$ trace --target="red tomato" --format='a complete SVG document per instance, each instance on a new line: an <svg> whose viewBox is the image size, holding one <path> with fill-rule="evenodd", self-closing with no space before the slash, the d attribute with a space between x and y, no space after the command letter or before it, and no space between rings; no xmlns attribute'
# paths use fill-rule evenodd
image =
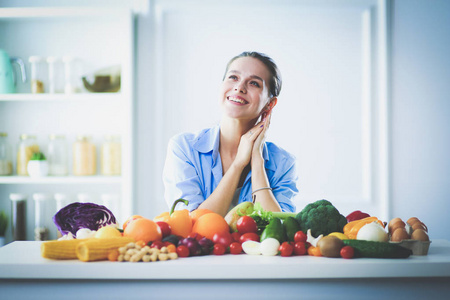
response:
<svg viewBox="0 0 450 300"><path fill-rule="evenodd" d="M288 242L284 242L280 245L279 250L281 252L281 256L285 257L287 256L291 256L294 250L294 247Z"/></svg>
<svg viewBox="0 0 450 300"><path fill-rule="evenodd" d="M177 253L179 257L188 257L190 252L189 251L188 247L184 245L181 245L176 248L176 253Z"/></svg>
<svg viewBox="0 0 450 300"><path fill-rule="evenodd" d="M156 224L160 227L162 234L162 238L163 238L171 234L171 227L168 223L161 221L157 221Z"/></svg>
<svg viewBox="0 0 450 300"><path fill-rule="evenodd" d="M216 255L221 255L225 254L226 250L226 247L222 244L218 243L214 245L213 250L213 254Z"/></svg>
<svg viewBox="0 0 450 300"><path fill-rule="evenodd" d="M230 235L232 235L232 240L235 242L240 242L241 233L237 232L234 232Z"/></svg>
<svg viewBox="0 0 450 300"><path fill-rule="evenodd" d="M238 232L243 233L241 234L248 233L256 233L258 228L257 229L257 225L255 221L252 217L247 216L243 216L239 218L236 225L237 227Z"/></svg>
<svg viewBox="0 0 450 300"><path fill-rule="evenodd" d="M190 237L196 239L198 241L202 239L203 237L203 236L195 232L191 233L186 237Z"/></svg>
<svg viewBox="0 0 450 300"><path fill-rule="evenodd" d="M301 231L297 231L294 236L294 242L301 242L305 243L307 240L307 235Z"/></svg>
<svg viewBox="0 0 450 300"><path fill-rule="evenodd" d="M294 254L297 255L305 255L307 252L306 246L304 242L295 242L294 247Z"/></svg>
<svg viewBox="0 0 450 300"><path fill-rule="evenodd" d="M230 244L230 253L233 254L241 254L242 252L242 247L240 243L238 242L234 242Z"/></svg>
<svg viewBox="0 0 450 300"><path fill-rule="evenodd" d="M250 241L248 240L259 242L260 240L260 236L258 234L254 233L245 233L240 237L239 241L241 244L245 242L246 241Z"/></svg>
<svg viewBox="0 0 450 300"><path fill-rule="evenodd" d="M232 242L232 237L230 233L226 231L223 232L214 234L213 238L213 242L216 244L222 244L225 248L229 247Z"/></svg>
<svg viewBox="0 0 450 300"><path fill-rule="evenodd" d="M150 246L150 248L154 248L161 249L164 245L165 244L161 241L154 241Z"/></svg>
<svg viewBox="0 0 450 300"><path fill-rule="evenodd" d="M345 246L341 248L340 253L341 257L344 258L349 259L354 257L354 249L350 246Z"/></svg>

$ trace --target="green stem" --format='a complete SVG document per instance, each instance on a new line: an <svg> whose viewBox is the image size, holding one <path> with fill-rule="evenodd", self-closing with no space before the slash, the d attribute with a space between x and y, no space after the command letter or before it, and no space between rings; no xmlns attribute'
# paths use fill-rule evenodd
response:
<svg viewBox="0 0 450 300"><path fill-rule="evenodd" d="M172 214L174 211L176 206L179 202L183 202L186 206L187 204L188 206L189 202L188 200L181 199L181 198L177 200L173 203L173 204L170 211L169 215L173 215Z"/></svg>

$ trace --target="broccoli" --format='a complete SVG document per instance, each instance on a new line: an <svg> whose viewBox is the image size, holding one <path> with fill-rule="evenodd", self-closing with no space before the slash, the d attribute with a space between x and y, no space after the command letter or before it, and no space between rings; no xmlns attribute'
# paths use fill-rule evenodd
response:
<svg viewBox="0 0 450 300"><path fill-rule="evenodd" d="M308 229L311 229L311 234L316 237L320 235L320 234L327 235L332 232L343 232L343 228L347 221L345 216L341 215L337 209L327 200L323 199L324 200L319 200L309 204L300 212L295 216L300 225L303 232L307 232Z"/></svg>

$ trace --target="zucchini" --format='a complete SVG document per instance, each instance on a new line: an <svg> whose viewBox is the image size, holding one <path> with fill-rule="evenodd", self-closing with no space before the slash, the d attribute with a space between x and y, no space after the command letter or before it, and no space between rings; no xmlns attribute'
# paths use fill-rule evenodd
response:
<svg viewBox="0 0 450 300"><path fill-rule="evenodd" d="M412 254L412 250L387 242L380 242L361 240L347 239L349 240L343 240L344 244L350 246L354 249L354 257L379 258L408 258Z"/></svg>

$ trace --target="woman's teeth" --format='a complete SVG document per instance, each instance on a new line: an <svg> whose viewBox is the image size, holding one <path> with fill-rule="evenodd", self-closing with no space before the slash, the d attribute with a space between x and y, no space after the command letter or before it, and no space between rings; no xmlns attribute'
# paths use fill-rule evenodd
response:
<svg viewBox="0 0 450 300"><path fill-rule="evenodd" d="M230 96L229 98L228 96L228 100L238 103L243 104L247 103L246 102L246 101L242 99Z"/></svg>

